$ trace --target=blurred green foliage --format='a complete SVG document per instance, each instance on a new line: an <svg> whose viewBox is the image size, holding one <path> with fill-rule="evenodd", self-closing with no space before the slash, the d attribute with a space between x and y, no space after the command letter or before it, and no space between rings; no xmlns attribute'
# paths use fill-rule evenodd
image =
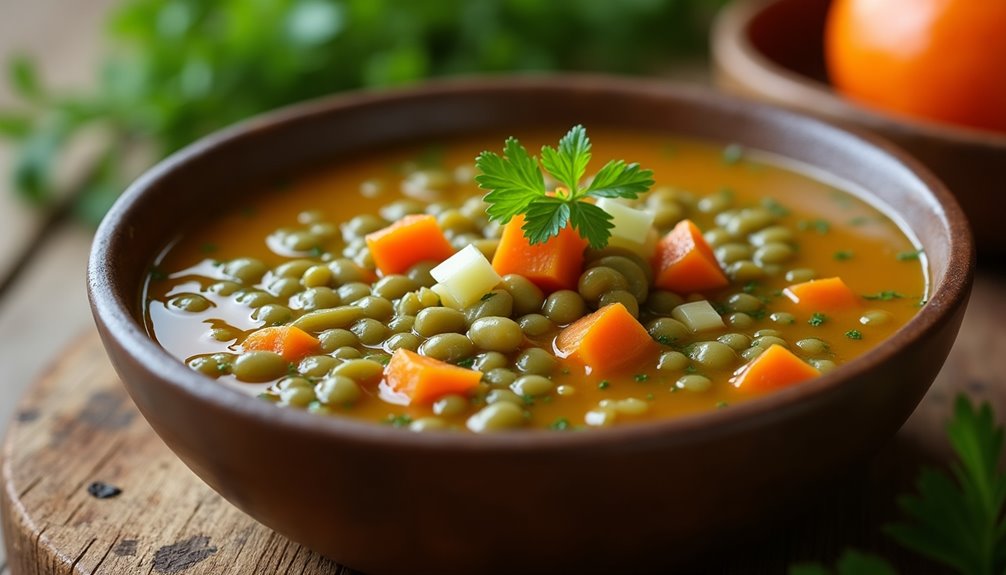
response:
<svg viewBox="0 0 1006 575"><path fill-rule="evenodd" d="M21 195L41 205L53 201L53 174L69 142L86 128L97 127L110 136L73 207L86 220L97 222L123 187L122 152L139 143L152 148L155 155L164 156L210 131L268 109L346 89L400 85L429 77L472 72L580 70L641 74L665 69L675 57L703 51L712 14L726 0L124 0L109 17L109 49L95 92L83 96L50 93L40 81L32 62L20 56L8 61L9 83L23 103L17 110L0 110L0 136L14 141L19 155L12 176Z"/></svg>

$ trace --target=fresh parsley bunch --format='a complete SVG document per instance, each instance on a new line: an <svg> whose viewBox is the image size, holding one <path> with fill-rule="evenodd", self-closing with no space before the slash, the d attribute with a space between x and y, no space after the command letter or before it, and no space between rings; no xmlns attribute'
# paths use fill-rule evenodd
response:
<svg viewBox="0 0 1006 575"><path fill-rule="evenodd" d="M489 219L505 225L516 215L523 214L525 219L522 229L531 244L542 243L555 236L569 224L595 249L606 247L613 226L611 215L589 201L588 198L616 198L635 199L654 184L652 171L622 160L612 160L605 164L588 183L581 184L591 157L591 144L583 125L575 125L560 141L557 149L547 145L542 147L540 167L538 157L531 156L515 137L509 137L504 144L504 157L490 151L483 151L476 160L476 167L481 172L476 178L479 186L489 192L485 197ZM546 170L560 185L549 195L541 167Z"/></svg>
<svg viewBox="0 0 1006 575"><path fill-rule="evenodd" d="M1004 429L996 423L990 404L985 403L976 409L965 395L959 395L955 401L954 415L947 428L947 433L957 458L950 467L950 473L931 469L923 469L917 481L917 494L900 496L898 504L907 517L904 521L887 526L885 531L904 547L950 567L962 575L1003 575L1006 570L1006 475L999 470L999 461L1003 451ZM895 570L882 558L849 550L839 560L834 571L817 564L793 565L788 575L895 575Z"/></svg>

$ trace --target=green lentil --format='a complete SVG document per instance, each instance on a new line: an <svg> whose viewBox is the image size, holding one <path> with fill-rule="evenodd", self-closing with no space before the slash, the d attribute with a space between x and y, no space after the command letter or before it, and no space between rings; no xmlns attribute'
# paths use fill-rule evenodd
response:
<svg viewBox="0 0 1006 575"><path fill-rule="evenodd" d="M350 331L345 329L332 329L321 332L318 336L321 348L325 353L330 353L341 347L352 346L358 345L359 341L356 335Z"/></svg>
<svg viewBox="0 0 1006 575"><path fill-rule="evenodd" d="M351 378L345 375L335 375L333 374L321 380L315 387L315 394L318 400L324 404L329 405L346 405L357 401L362 394L358 383Z"/></svg>
<svg viewBox="0 0 1006 575"><path fill-rule="evenodd" d="M375 283L372 290L374 295L387 300L392 300L401 298L407 293L415 290L420 287L419 283L407 276L401 275L390 275L382 278Z"/></svg>
<svg viewBox="0 0 1006 575"><path fill-rule="evenodd" d="M289 277L281 277L267 284L266 291L278 298L287 299L300 292L303 288L302 284L297 278Z"/></svg>
<svg viewBox="0 0 1006 575"><path fill-rule="evenodd" d="M297 368L298 373L307 377L321 377L327 374L341 362L331 356L323 355L317 355L315 356L309 356L301 360Z"/></svg>
<svg viewBox="0 0 1006 575"><path fill-rule="evenodd" d="M555 330L555 325L551 320L540 314L534 313L525 315L519 318L518 322L524 334L530 337L537 337L551 332Z"/></svg>
<svg viewBox="0 0 1006 575"><path fill-rule="evenodd" d="M280 392L279 396L281 405L299 408L306 408L312 402L316 400L315 394L312 389L303 387L291 387Z"/></svg>
<svg viewBox="0 0 1006 575"><path fill-rule="evenodd" d="M429 337L419 348L419 353L423 355L451 363L474 355L475 345L464 335L456 333L442 333Z"/></svg>
<svg viewBox="0 0 1006 575"><path fill-rule="evenodd" d="M754 323L754 319L748 314L740 312L732 313L726 316L726 323L732 327L740 329L746 329L751 327Z"/></svg>
<svg viewBox="0 0 1006 575"><path fill-rule="evenodd" d="M691 359L702 366L714 369L723 369L733 364L736 360L736 353L731 347L718 341L697 342L691 349L690 354Z"/></svg>
<svg viewBox="0 0 1006 575"><path fill-rule="evenodd" d="M690 363L689 358L683 354L677 351L667 351L660 355L657 365L657 369L663 371L680 371L686 369Z"/></svg>
<svg viewBox="0 0 1006 575"><path fill-rule="evenodd" d="M492 389L486 396L485 400L487 404L494 404L500 402L508 402L520 406L524 405L524 402L519 395L508 389Z"/></svg>
<svg viewBox="0 0 1006 575"><path fill-rule="evenodd" d="M859 323L865 326L873 326L886 324L892 320L893 316L891 313L884 310L868 310L861 315L859 319Z"/></svg>
<svg viewBox="0 0 1006 575"><path fill-rule="evenodd" d="M571 290L559 290L551 294L546 298L542 308L542 313L552 321L560 325L565 325L571 323L585 314L586 310L586 305L579 293Z"/></svg>
<svg viewBox="0 0 1006 575"><path fill-rule="evenodd" d="M658 318L647 324L647 330L652 338L662 343L669 344L685 340L689 336L691 332L684 324L677 320L672 318Z"/></svg>
<svg viewBox="0 0 1006 575"><path fill-rule="evenodd" d="M679 378L675 383L676 388L692 392L703 392L708 390L711 388L712 382L710 379L704 376L696 374L688 374Z"/></svg>
<svg viewBox="0 0 1006 575"><path fill-rule="evenodd" d="M771 321L778 324L785 325L792 325L796 323L796 318L793 314L786 312L774 312L769 316Z"/></svg>
<svg viewBox="0 0 1006 575"><path fill-rule="evenodd" d="M471 325L479 319L493 316L502 317L510 317L513 307L513 298L506 290L492 290L486 294L477 302L464 310L465 318L467 325Z"/></svg>
<svg viewBox="0 0 1006 575"><path fill-rule="evenodd" d="M554 383L549 379L540 375L525 375L520 377L511 384L511 390L516 393L522 396L527 396L536 397L548 394L554 389Z"/></svg>
<svg viewBox="0 0 1006 575"><path fill-rule="evenodd" d="M335 291L327 287L314 287L305 290L290 298L290 308L309 312L321 309L329 309L341 305L341 299Z"/></svg>
<svg viewBox="0 0 1006 575"><path fill-rule="evenodd" d="M346 304L352 304L371 294L371 289L369 285L361 282L351 282L343 285L338 288L337 292L342 301Z"/></svg>
<svg viewBox="0 0 1006 575"><path fill-rule="evenodd" d="M389 330L386 325L375 319L369 318L362 318L350 326L350 331L356 334L362 344L368 346L378 345L386 339L389 334Z"/></svg>
<svg viewBox="0 0 1006 575"><path fill-rule="evenodd" d="M785 277L786 281L793 283L803 283L815 279L816 275L815 271L809 268L795 268L786 272Z"/></svg>
<svg viewBox="0 0 1006 575"><path fill-rule="evenodd" d="M209 300L199 294L191 293L186 293L177 295L168 300L168 307L179 310L191 313L196 313L204 311L214 306Z"/></svg>
<svg viewBox="0 0 1006 575"><path fill-rule="evenodd" d="M559 364L558 359L546 350L540 348L532 347L521 352L516 358L515 363L517 369L523 373L549 376Z"/></svg>
<svg viewBox="0 0 1006 575"><path fill-rule="evenodd" d="M410 267L407 272L407 277L414 282L420 287L431 287L435 285L436 281L429 272L440 262L430 261L421 261Z"/></svg>
<svg viewBox="0 0 1006 575"><path fill-rule="evenodd" d="M264 276L268 269L261 261L251 258L237 258L226 263L223 267L223 273L227 276L236 281L246 285L251 285L257 282Z"/></svg>
<svg viewBox="0 0 1006 575"><path fill-rule="evenodd" d="M267 351L252 351L241 354L234 362L232 372L239 381L254 383L266 382L277 378L287 372L289 364L281 355Z"/></svg>
<svg viewBox="0 0 1006 575"><path fill-rule="evenodd" d="M736 333L728 333L717 338L717 341L726 345L735 351L739 351L745 349L750 346L751 338L744 334Z"/></svg>
<svg viewBox="0 0 1006 575"><path fill-rule="evenodd" d="M507 387L515 381L518 376L512 371L505 368L494 368L485 373L482 379L494 387Z"/></svg>
<svg viewBox="0 0 1006 575"><path fill-rule="evenodd" d="M369 359L348 359L331 370L331 376L343 376L353 380L358 383L363 384L380 379L383 374L384 366L379 362Z"/></svg>
<svg viewBox="0 0 1006 575"><path fill-rule="evenodd" d="M410 315L399 315L392 318L387 325L389 329L392 333L403 333L412 331L415 323L415 317Z"/></svg>
<svg viewBox="0 0 1006 575"><path fill-rule="evenodd" d="M829 348L828 343L816 338L805 338L795 342L795 346L805 353L811 355L818 355L826 352Z"/></svg>
<svg viewBox="0 0 1006 575"><path fill-rule="evenodd" d="M674 308L684 303L684 299L680 296L672 292L666 291L655 291L651 293L646 301L646 307L651 314L662 316L670 316Z"/></svg>
<svg viewBox="0 0 1006 575"><path fill-rule="evenodd" d="M618 255L607 255L591 263L591 267L596 266L611 268L620 274L628 284L628 288L612 288L616 289L627 289L640 303L646 301L649 293L649 286L651 279L652 269L648 263L636 261L630 257Z"/></svg>
<svg viewBox="0 0 1006 575"><path fill-rule="evenodd" d="M460 311L444 307L429 307L418 311L413 328L418 335L425 337L429 337L445 333L459 333L464 329L466 324L464 314Z"/></svg>
<svg viewBox="0 0 1006 575"><path fill-rule="evenodd" d="M265 326L278 325L285 323L291 319L293 315L292 311L287 307L277 304L266 304L254 310L251 315L252 319L262 322Z"/></svg>
<svg viewBox="0 0 1006 575"><path fill-rule="evenodd" d="M389 352L393 352L399 349L406 349L410 351L417 351L422 342L421 338L411 333L396 333L392 335L382 344L382 348Z"/></svg>
<svg viewBox="0 0 1006 575"><path fill-rule="evenodd" d="M466 427L473 432L480 433L511 429L522 426L526 420L522 408L509 402L498 402L483 408L466 420Z"/></svg>
<svg viewBox="0 0 1006 575"><path fill-rule="evenodd" d="M319 333L323 331L338 328L345 328L363 317L364 313L361 308L353 306L341 306L335 308L312 311L298 318L292 325L310 333Z"/></svg>
<svg viewBox="0 0 1006 575"><path fill-rule="evenodd" d="M468 409L469 403L468 399L462 396L454 394L448 394L441 397L434 402L432 407L435 414L447 417L451 417L459 415Z"/></svg>
<svg viewBox="0 0 1006 575"><path fill-rule="evenodd" d="M302 282L305 287L327 287L332 279L332 274L330 269L324 265L316 265L307 269L302 277Z"/></svg>
<svg viewBox="0 0 1006 575"><path fill-rule="evenodd" d="M633 294L626 290L615 290L603 293L598 303L599 307L602 307L616 303L621 303L632 316L638 318L639 314L639 306L637 301Z"/></svg>
<svg viewBox="0 0 1006 575"><path fill-rule="evenodd" d="M531 313L536 313L540 311L545 301L545 297L541 289L524 277L516 274L508 274L502 278L502 287L512 296L512 313L519 316Z"/></svg>
<svg viewBox="0 0 1006 575"><path fill-rule="evenodd" d="M475 356L472 366L475 370L486 373L494 369L506 367L509 363L507 357L502 353L495 351L486 351Z"/></svg>
<svg viewBox="0 0 1006 575"><path fill-rule="evenodd" d="M424 417L415 420L410 423L408 427L410 431L417 432L447 429L449 425L443 420L436 417Z"/></svg>

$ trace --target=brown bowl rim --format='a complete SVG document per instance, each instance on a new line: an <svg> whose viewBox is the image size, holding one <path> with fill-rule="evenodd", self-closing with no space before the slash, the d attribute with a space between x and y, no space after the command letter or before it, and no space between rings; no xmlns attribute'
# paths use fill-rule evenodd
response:
<svg viewBox="0 0 1006 575"><path fill-rule="evenodd" d="M137 179L112 207L96 232L87 270L88 295L95 320L104 330L106 348L114 343L158 377L138 385L171 385L194 401L205 402L218 409L231 410L247 418L264 420L284 431L328 436L334 442L349 440L364 445L392 444L413 450L440 451L545 452L555 450L612 448L659 439L662 443L688 443L767 424L807 410L837 394L859 376L892 359L901 349L915 344L942 325L969 293L975 257L969 225L955 199L936 177L905 152L878 137L774 106L749 101L694 86L677 85L666 81L583 74L477 76L442 80L386 91L358 91L295 104L244 121L207 136L164 159ZM214 381L188 368L149 337L143 325L132 316L136 294L120 294L115 288L115 250L128 242L126 217L143 201L144 192L172 172L247 135L277 129L290 120L321 116L336 110L439 95L471 95L512 92L531 88L596 90L631 95L670 98L681 105L712 110L743 109L745 114L777 123L798 121L848 135L902 163L941 207L942 229L949 230L950 256L942 283L932 286L929 301L907 324L867 353L812 381L719 410L667 419L620 425L607 429L568 433L537 429L485 435L463 432L411 432L353 418L322 417L295 409L282 409L222 385L206 385Z"/></svg>
<svg viewBox="0 0 1006 575"><path fill-rule="evenodd" d="M805 110L825 113L832 117L853 121L880 132L908 136L922 136L937 140L946 140L993 149L1006 149L1006 133L926 120L882 111L840 96L828 85L778 64L766 56L751 42L748 32L751 23L769 7L783 0L735 0L721 9L714 22L712 30L711 51L716 65L728 70L735 77L743 77L746 85L772 96L776 102L789 102ZM814 105L803 105L798 102L814 102Z"/></svg>

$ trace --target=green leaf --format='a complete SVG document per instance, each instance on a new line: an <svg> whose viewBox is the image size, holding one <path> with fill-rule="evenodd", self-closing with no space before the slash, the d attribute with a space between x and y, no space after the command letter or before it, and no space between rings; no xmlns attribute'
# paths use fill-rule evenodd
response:
<svg viewBox="0 0 1006 575"><path fill-rule="evenodd" d="M525 221L522 227L526 236L531 244L543 243L560 232L566 226L570 216L570 204L556 197L543 196L531 202L527 207Z"/></svg>
<svg viewBox="0 0 1006 575"><path fill-rule="evenodd" d="M525 212L531 202L537 198L544 197L545 190L544 179L536 159L530 156L527 151L516 138L511 137L506 140L504 147L504 158L490 151L484 151L477 157L476 167L481 173L475 179L481 189L490 190L484 199L489 206L487 210L490 220L505 224L515 215Z"/></svg>
<svg viewBox="0 0 1006 575"><path fill-rule="evenodd" d="M837 566L838 575L896 575L894 568L885 560L877 556L863 553L851 549L845 551L839 559Z"/></svg>
<svg viewBox="0 0 1006 575"><path fill-rule="evenodd" d="M567 188L571 195L575 195L578 190L579 182L582 178L591 157L591 144L585 129L582 125L576 125L560 140L558 150L548 146L542 146L541 157L542 166Z"/></svg>
<svg viewBox="0 0 1006 575"><path fill-rule="evenodd" d="M954 416L946 429L957 458L951 466L951 474L924 468L917 482L917 494L901 497L898 503L908 520L887 527L886 531L904 546L949 566L964 575L998 575L1006 569L1006 527L1003 517L1006 500L1006 478L997 468L1003 445L1005 432L996 422L990 406L986 403L976 410L965 396L959 396L955 402Z"/></svg>
<svg viewBox="0 0 1006 575"><path fill-rule="evenodd" d="M26 116L14 113L0 111L0 137L16 140L24 139L31 131L32 125L31 119Z"/></svg>
<svg viewBox="0 0 1006 575"><path fill-rule="evenodd" d="M580 236L588 240L591 248L600 249L607 245L611 230L614 226L611 215L596 205L584 202L572 202L570 206L570 220L574 228L578 230Z"/></svg>
<svg viewBox="0 0 1006 575"><path fill-rule="evenodd" d="M639 165L635 163L628 164L622 160L611 160L596 175L585 193L594 197L636 199L638 195L649 189L654 183L652 170L642 170Z"/></svg>
<svg viewBox="0 0 1006 575"><path fill-rule="evenodd" d="M8 61L8 75L10 84L13 90L24 99L34 102L41 100L43 98L43 94L34 62L24 55L16 55Z"/></svg>

